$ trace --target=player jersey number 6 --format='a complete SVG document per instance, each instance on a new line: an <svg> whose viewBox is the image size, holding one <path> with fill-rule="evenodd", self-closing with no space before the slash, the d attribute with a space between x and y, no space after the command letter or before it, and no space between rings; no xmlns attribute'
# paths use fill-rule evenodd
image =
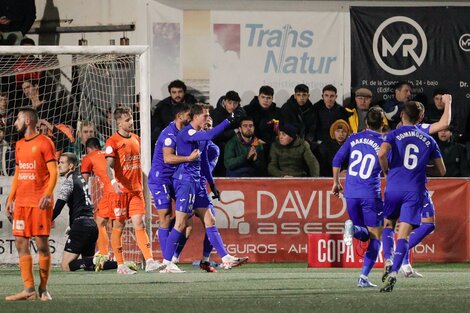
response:
<svg viewBox="0 0 470 313"><path fill-rule="evenodd" d="M415 169L418 163L418 159L417 155L414 155L419 153L419 147L414 144L408 144L405 149L404 162L404 167L409 170Z"/></svg>

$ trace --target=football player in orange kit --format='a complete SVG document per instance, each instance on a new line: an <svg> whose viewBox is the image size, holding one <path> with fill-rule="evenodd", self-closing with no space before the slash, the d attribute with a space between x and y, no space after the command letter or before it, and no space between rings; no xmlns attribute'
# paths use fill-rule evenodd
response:
<svg viewBox="0 0 470 313"><path fill-rule="evenodd" d="M111 243L118 266L118 274L135 274L135 272L127 267L124 263L121 238L126 219L131 218L135 233L137 243L146 261L145 272L151 272L164 268L161 263L153 259L152 252L148 236L145 230L143 219L145 215L145 202L143 193L140 145L140 139L137 135L133 133L133 117L131 109L127 107L118 107L114 112L114 117L118 130L115 134L110 137L106 142L105 154L107 162L107 173L115 193L110 196L111 213L110 218L113 222L113 227L111 239Z"/></svg>
<svg viewBox="0 0 470 313"><path fill-rule="evenodd" d="M6 214L13 224L12 229L19 258L19 266L24 285L24 290L16 294L6 297L6 301L27 300L33 300L37 298L34 282L33 271L33 261L30 249L30 238L34 237L38 249L39 259L39 274L40 278L39 291L40 300L47 301L52 299L47 289L47 283L50 275L51 257L49 245L49 238L52 221L53 200L52 195L57 179L57 162L55 158L56 149L50 138L37 132L38 115L36 110L32 108L20 108L15 125L17 131L24 134L24 138L18 141L15 148L16 164L15 174L6 206Z"/></svg>

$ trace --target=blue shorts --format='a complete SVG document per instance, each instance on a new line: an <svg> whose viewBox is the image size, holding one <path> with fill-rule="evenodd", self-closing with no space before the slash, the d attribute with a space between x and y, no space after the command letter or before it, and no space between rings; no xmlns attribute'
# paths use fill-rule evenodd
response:
<svg viewBox="0 0 470 313"><path fill-rule="evenodd" d="M353 223L355 225L363 227L367 226L372 227L376 227L383 226L383 201L379 198L346 198L347 208L349 216Z"/></svg>
<svg viewBox="0 0 470 313"><path fill-rule="evenodd" d="M208 193L205 185L198 184L197 189L194 205L195 210L196 209L203 208L209 208L213 205L212 204L210 197Z"/></svg>
<svg viewBox="0 0 470 313"><path fill-rule="evenodd" d="M392 220L399 220L414 226L419 226L421 222L421 216L423 205L424 192L389 191L385 191L384 204L384 218Z"/></svg>
<svg viewBox="0 0 470 313"><path fill-rule="evenodd" d="M174 179L173 184L174 182L175 196L175 210L188 214L192 214L194 206L195 196L197 184L196 183L182 180Z"/></svg>
<svg viewBox="0 0 470 313"><path fill-rule="evenodd" d="M433 202L431 198L431 196L427 190L426 189L423 201L423 203L422 218L427 218L436 216L435 215L435 210Z"/></svg>
<svg viewBox="0 0 470 313"><path fill-rule="evenodd" d="M175 196L174 189L171 181L167 181L160 184L148 184L149 189L153 197L155 204L156 210L167 209L171 209L171 203Z"/></svg>

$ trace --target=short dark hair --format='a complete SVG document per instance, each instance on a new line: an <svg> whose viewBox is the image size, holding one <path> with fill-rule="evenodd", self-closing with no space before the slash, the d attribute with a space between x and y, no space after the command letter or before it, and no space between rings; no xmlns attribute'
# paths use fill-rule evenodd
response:
<svg viewBox="0 0 470 313"><path fill-rule="evenodd" d="M294 93L309 93L309 87L307 85L303 84L300 84L296 85L294 89Z"/></svg>
<svg viewBox="0 0 470 313"><path fill-rule="evenodd" d="M382 108L378 106L372 106L368 111L366 115L366 122L368 126L371 130L377 131L381 130L381 129L384 124L384 112Z"/></svg>
<svg viewBox="0 0 470 313"><path fill-rule="evenodd" d="M267 85L260 87L259 91L259 95L263 94L266 95L273 96L274 94L274 89L270 86Z"/></svg>
<svg viewBox="0 0 470 313"><path fill-rule="evenodd" d="M176 104L172 106L172 113L174 117L178 116L176 115L182 112L186 112L191 110L191 106L193 106L187 103L184 102L180 103L176 103Z"/></svg>
<svg viewBox="0 0 470 313"><path fill-rule="evenodd" d="M202 114L204 109L210 109L210 106L205 104L197 103L191 106L190 114L191 120L195 115Z"/></svg>
<svg viewBox="0 0 470 313"><path fill-rule="evenodd" d="M322 94L326 91L332 91L336 94L337 93L337 89L334 85L330 84L329 84L325 86L324 86L322 90Z"/></svg>
<svg viewBox="0 0 470 313"><path fill-rule="evenodd" d="M239 123L241 127L242 122L245 121L250 121L254 122L254 121L253 117L245 115L241 117L240 119L240 123Z"/></svg>
<svg viewBox="0 0 470 313"><path fill-rule="evenodd" d="M402 87L406 85L410 87L411 88L413 87L412 83L411 83L407 81L402 81L398 82L395 86L395 90L401 89Z"/></svg>
<svg viewBox="0 0 470 313"><path fill-rule="evenodd" d="M35 46L35 41L32 39L28 37L24 37L20 42L20 45L30 45Z"/></svg>
<svg viewBox="0 0 470 313"><path fill-rule="evenodd" d="M422 104L416 101L409 101L405 102L403 110L404 114L408 117L409 122L413 123L411 124L416 124L419 120L421 112L420 107Z"/></svg>
<svg viewBox="0 0 470 313"><path fill-rule="evenodd" d="M183 89L184 92L186 92L187 88L184 82L180 80L173 80L168 86L168 92L172 92L171 91L172 88L176 88Z"/></svg>
<svg viewBox="0 0 470 313"><path fill-rule="evenodd" d="M447 89L440 87L437 88L433 90L433 95L432 93L433 98L437 95L443 95L448 93Z"/></svg>
<svg viewBox="0 0 470 313"><path fill-rule="evenodd" d="M132 116L132 112L131 108L130 108L126 106L121 106L116 108L113 114L114 118L117 121L120 117L121 119L122 115L127 114L131 116Z"/></svg>
<svg viewBox="0 0 470 313"><path fill-rule="evenodd" d="M85 147L88 148L101 150L101 144L98 138L94 137L88 138L85 144Z"/></svg>
<svg viewBox="0 0 470 313"><path fill-rule="evenodd" d="M36 109L32 107L21 107L18 112L21 112L26 115L32 120L37 123L39 119L39 117Z"/></svg>
<svg viewBox="0 0 470 313"><path fill-rule="evenodd" d="M61 154L60 157L65 157L67 158L67 162L73 164L75 168L76 167L78 166L78 160L77 156L73 153L69 152L65 152Z"/></svg>

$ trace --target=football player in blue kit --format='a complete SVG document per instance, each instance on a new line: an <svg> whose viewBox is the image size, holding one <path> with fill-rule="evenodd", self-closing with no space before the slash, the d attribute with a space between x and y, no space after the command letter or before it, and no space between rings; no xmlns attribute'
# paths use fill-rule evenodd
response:
<svg viewBox="0 0 470 313"><path fill-rule="evenodd" d="M346 245L351 246L353 237L363 242L370 241L365 255L361 273L356 286L364 288L377 286L369 281L368 275L375 264L380 247L380 239L383 223L383 204L381 196L380 174L381 170L378 160L378 152L383 140L381 132L384 124L384 111L379 107L373 107L367 111L366 120L367 129L361 132L352 134L341 147L333 159L333 182L332 193L338 196L343 190L339 177L341 165L347 157L349 162L344 189L344 194L350 219L345 222L344 240Z"/></svg>
<svg viewBox="0 0 470 313"><path fill-rule="evenodd" d="M408 237L414 228L418 228L421 223L421 216L425 191L427 163L432 162L435 166L427 170L438 176L445 176L445 166L437 144L432 137L419 130L417 126L421 113L420 105L414 101L407 101L404 106L401 116L402 126L389 132L381 146L378 155L381 168L387 179L384 200L384 227L393 229L397 220L400 220L399 234L392 265L384 274L382 279L384 283L380 292L391 292L396 282L397 273L401 266L403 259L409 248Z"/></svg>
<svg viewBox="0 0 470 313"><path fill-rule="evenodd" d="M230 121L226 119L221 123L212 129L205 132L201 131L209 116L209 106L198 104L194 104L191 109L191 122L178 133L176 147L179 156L189 156L194 149L198 149L201 153L201 157L191 162L181 163L178 167L173 176L173 182L176 198L175 216L176 215L175 225L168 237L165 250L164 261L166 268L160 272L169 273L179 273L183 272L178 266L171 261L180 240L180 236L184 236L183 232L188 219L194 211L197 215L203 218L206 229L206 233L210 242L214 247L222 259L222 265L226 270L246 262L247 258L238 258L228 254L225 248L221 237L215 224L215 219L209 207L210 201L206 188L200 185L202 174L206 177L212 187L214 183L210 170L207 152L207 142L218 135L237 118L233 115Z"/></svg>

